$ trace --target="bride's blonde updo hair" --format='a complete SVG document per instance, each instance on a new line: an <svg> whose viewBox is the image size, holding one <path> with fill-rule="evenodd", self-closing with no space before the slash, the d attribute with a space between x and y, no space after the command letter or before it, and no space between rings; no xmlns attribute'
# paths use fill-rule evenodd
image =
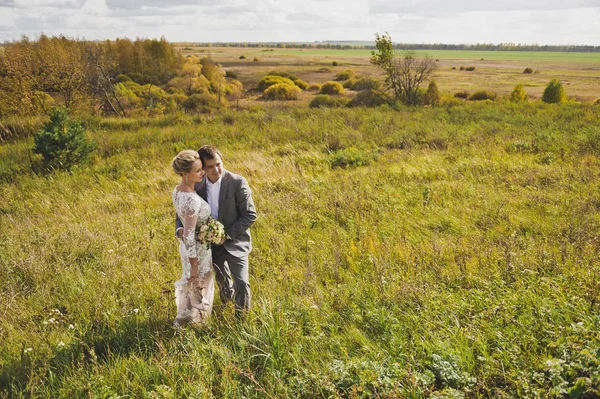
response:
<svg viewBox="0 0 600 399"><path fill-rule="evenodd" d="M183 150L177 154L177 156L173 158L172 163L172 167L175 173L179 175L190 172L193 164L195 160L200 160L199 155L196 151L192 150Z"/></svg>

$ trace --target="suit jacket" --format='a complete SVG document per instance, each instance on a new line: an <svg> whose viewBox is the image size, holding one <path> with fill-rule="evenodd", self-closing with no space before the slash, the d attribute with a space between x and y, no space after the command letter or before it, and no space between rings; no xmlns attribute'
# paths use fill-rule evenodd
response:
<svg viewBox="0 0 600 399"><path fill-rule="evenodd" d="M252 197L251 190L245 178L223 169L221 185L219 193L219 211L218 220L224 225L225 231L230 238L225 241L223 245L232 256L239 257L247 256L251 252L252 248L251 237L249 228L257 218L257 214L255 208ZM206 175L203 180L195 184L195 189L199 196L207 201L206 179ZM178 227L182 227L181 221L177 218L176 223Z"/></svg>

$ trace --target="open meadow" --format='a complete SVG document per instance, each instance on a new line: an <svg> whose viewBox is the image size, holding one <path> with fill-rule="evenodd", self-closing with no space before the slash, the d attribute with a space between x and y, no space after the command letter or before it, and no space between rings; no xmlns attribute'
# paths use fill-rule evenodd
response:
<svg viewBox="0 0 600 399"><path fill-rule="evenodd" d="M115 118L79 116L98 146L91 162L66 171L43 172L30 135L0 143L0 397L188 398L600 398L600 106L590 104L599 94L598 73L589 70L596 56L571 62L548 59L494 60L491 54L467 60L439 53L441 68L434 77L443 91L457 91L472 85L506 95L521 78L532 83L525 89L535 96L551 78L563 72L567 96L576 96L582 102L513 104L503 100L462 103L448 107L307 108L305 100L265 104L245 97L242 108L199 115L174 114L156 117ZM250 256L253 305L244 320L237 320L231 306L217 306L206 326L176 330L171 326L175 313L173 284L181 272L170 192L178 181L169 164L178 150L214 143L223 153L225 167L248 178L259 217L252 229L254 249ZM365 58L334 54L307 64L307 57L268 60L281 52L233 48L209 51L225 69L235 71L248 90L268 70L289 70L308 82L331 80L338 71L351 68L362 74L378 74ZM452 66L476 65L475 72L452 70ZM540 73L521 75L523 67L539 69Z"/></svg>
<svg viewBox="0 0 600 399"><path fill-rule="evenodd" d="M541 52L517 51L478 51L424 50L417 53L432 57L437 60L438 68L431 77L437 83L440 90L455 93L459 91L467 91L471 93L480 90L487 90L500 96L509 96L515 85L522 83L531 99L540 99L544 88L552 78L559 78L563 83L568 96L584 103L589 103L600 97L600 53ZM183 45L179 48L184 55L209 56L228 70L236 73L247 89L254 87L260 78L273 70L290 72L309 83L323 83L327 81L335 80L337 74L345 70L350 69L363 76L382 76L381 72L368 62L372 52L366 49L346 50L324 49L251 48L233 47L197 47ZM533 74L523 74L524 68L532 68ZM460 66L476 68L472 71L460 70ZM334 61L339 65L333 66Z"/></svg>

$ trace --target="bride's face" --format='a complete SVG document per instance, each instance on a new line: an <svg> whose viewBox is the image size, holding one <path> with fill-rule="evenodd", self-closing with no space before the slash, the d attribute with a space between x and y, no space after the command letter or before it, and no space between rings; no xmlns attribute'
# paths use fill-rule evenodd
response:
<svg viewBox="0 0 600 399"><path fill-rule="evenodd" d="M204 175L204 172L202 166L202 162L199 160L195 160L189 173L188 174L188 180L189 184L193 184L201 181Z"/></svg>

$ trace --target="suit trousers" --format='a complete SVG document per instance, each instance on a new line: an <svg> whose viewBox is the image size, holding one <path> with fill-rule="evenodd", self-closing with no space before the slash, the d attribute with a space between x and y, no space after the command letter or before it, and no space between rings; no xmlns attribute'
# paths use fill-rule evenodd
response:
<svg viewBox="0 0 600 399"><path fill-rule="evenodd" d="M232 255L222 245L212 245L212 259L216 274L216 278L219 289L221 302L224 304L233 299L235 304L236 311L245 311L250 308L251 294L249 280L249 265L248 256L240 257L236 257Z"/></svg>

